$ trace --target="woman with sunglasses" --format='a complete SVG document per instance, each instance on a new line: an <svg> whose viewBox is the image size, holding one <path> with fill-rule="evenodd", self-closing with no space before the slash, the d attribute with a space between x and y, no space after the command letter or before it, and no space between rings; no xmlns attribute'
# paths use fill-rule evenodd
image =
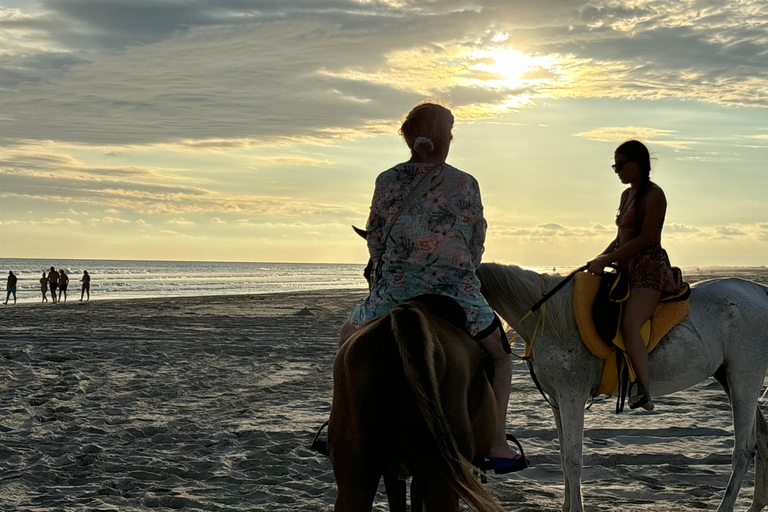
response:
<svg viewBox="0 0 768 512"><path fill-rule="evenodd" d="M625 304L620 328L625 347L637 377L637 393L630 397L629 404L632 409L640 407L650 411L654 408L650 395L647 351L641 335L641 327L649 319L664 293L676 293L682 288L682 274L679 268L671 266L666 252L661 246L661 235L667 204L663 190L650 180L650 154L645 145L635 140L629 140L616 148L612 167L622 183L630 185L622 194L616 220L618 231L617 236L599 256L588 263L588 270L594 274L601 274L606 266L616 262L622 270L628 273L631 293Z"/></svg>

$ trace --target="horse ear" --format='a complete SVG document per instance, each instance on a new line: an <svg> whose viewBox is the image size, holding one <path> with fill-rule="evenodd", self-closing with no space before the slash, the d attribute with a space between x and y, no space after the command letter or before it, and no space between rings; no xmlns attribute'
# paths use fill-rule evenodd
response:
<svg viewBox="0 0 768 512"><path fill-rule="evenodd" d="M368 232L367 231L356 227L357 226L352 225L353 230L361 237L364 239L368 238L367 237Z"/></svg>

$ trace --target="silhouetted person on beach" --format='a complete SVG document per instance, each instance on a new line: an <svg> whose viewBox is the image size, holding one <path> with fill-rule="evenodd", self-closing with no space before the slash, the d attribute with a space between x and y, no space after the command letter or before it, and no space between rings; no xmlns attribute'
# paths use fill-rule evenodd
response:
<svg viewBox="0 0 768 512"><path fill-rule="evenodd" d="M16 289L17 277L10 270L7 281L7 296L4 305L7 305L9 299L11 294L13 294L14 302L14 306L17 300L16 293Z"/></svg>
<svg viewBox="0 0 768 512"><path fill-rule="evenodd" d="M474 177L445 163L453 136L454 117L450 110L436 103L424 102L412 109L399 130L411 152L411 158L380 174L377 179L366 229L369 255L381 271L371 286L370 295L352 314L340 331L340 346L365 323L386 314L397 304L424 294L440 294L453 299L464 309L467 319L466 330L493 357L494 379L492 385L498 414L494 440L488 458L516 460L521 456L507 443L505 435L506 415L511 383L511 362L505 349L508 345L499 320L480 292L480 283L475 273L483 254L487 223L483 216L479 185ZM421 189L413 198L413 204L407 204L411 192L421 185Z"/></svg>
<svg viewBox="0 0 768 512"><path fill-rule="evenodd" d="M47 296L48 286L48 279L45 272L43 270L42 275L42 276L39 282L41 286L42 300L41 302L48 302Z"/></svg>
<svg viewBox="0 0 768 512"><path fill-rule="evenodd" d="M57 303L56 294L56 290L58 286L59 276L58 272L56 272L55 268L52 266L48 275L48 281L53 303Z"/></svg>
<svg viewBox="0 0 768 512"><path fill-rule="evenodd" d="M67 299L67 290L69 279L67 275L63 269L59 269L59 291L58 302L61 302L61 296L63 291L64 298L65 303Z"/></svg>
<svg viewBox="0 0 768 512"><path fill-rule="evenodd" d="M82 279L80 280L82 283L81 293L81 297L80 301L82 301L84 294L87 294L87 301L89 301L90 295L90 276L87 270L84 270Z"/></svg>
<svg viewBox="0 0 768 512"><path fill-rule="evenodd" d="M633 368L637 376L638 392L629 398L630 409L641 407L647 410L653 409L649 387L648 354L641 333L641 327L652 315L664 292L674 294L681 290L683 284L681 269L671 266L667 253L661 246L661 236L667 205L663 190L650 179L651 164L649 150L640 142L631 139L616 148L612 167L621 182L631 186L622 193L616 221L618 232L616 237L598 257L588 263L590 273L601 275L605 267L615 262L628 275L631 293L624 303L621 324L621 333Z"/></svg>

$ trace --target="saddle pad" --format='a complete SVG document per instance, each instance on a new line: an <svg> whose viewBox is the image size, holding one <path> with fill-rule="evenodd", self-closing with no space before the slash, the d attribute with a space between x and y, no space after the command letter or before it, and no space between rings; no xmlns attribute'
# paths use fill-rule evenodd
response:
<svg viewBox="0 0 768 512"><path fill-rule="evenodd" d="M604 367L600 385L594 396L603 394L609 396L614 394L618 389L618 373L616 353L616 347L603 341L599 335L592 319L592 310L599 286L602 277L583 272L576 275L574 279L574 313L581 337L586 347L596 356L604 360ZM690 304L689 300L674 302L660 303L656 308L650 321L650 335L646 343L649 353L658 344L661 338L665 335L687 315L690 310Z"/></svg>

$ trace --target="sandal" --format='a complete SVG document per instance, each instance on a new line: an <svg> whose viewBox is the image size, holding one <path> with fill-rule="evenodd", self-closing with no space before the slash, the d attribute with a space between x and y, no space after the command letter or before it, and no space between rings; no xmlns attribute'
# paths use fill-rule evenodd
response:
<svg viewBox="0 0 768 512"><path fill-rule="evenodd" d="M520 456L512 459L498 458L484 458L475 465L482 471L493 471L497 474L505 474L522 470L530 466L530 462L526 457L521 444L512 434L506 433L506 440L515 442L520 452Z"/></svg>
<svg viewBox="0 0 768 512"><path fill-rule="evenodd" d="M629 400L630 409L642 408L649 411L654 409L654 405L651 401L650 393L646 387L641 381L637 380L631 384L637 384L639 389L639 393L631 396Z"/></svg>

